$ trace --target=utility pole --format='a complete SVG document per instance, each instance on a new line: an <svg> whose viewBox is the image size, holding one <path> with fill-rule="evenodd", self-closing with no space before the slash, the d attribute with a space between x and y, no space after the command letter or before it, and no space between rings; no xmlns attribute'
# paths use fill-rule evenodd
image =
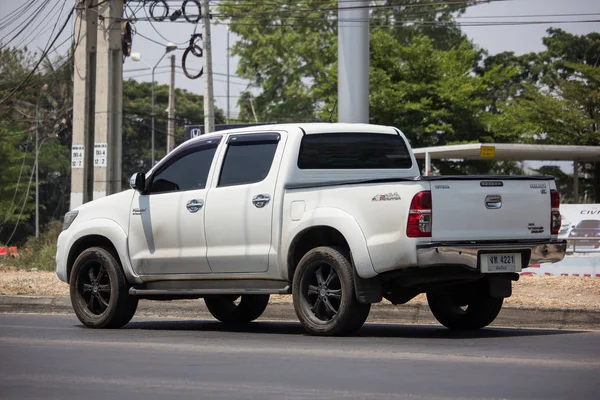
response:
<svg viewBox="0 0 600 400"><path fill-rule="evenodd" d="M122 178L122 97L123 75L123 56L121 35L122 29L123 0L110 0L99 3L95 10L98 14L97 48L95 98L94 157L93 163L94 171L94 179L93 198L97 199L120 191Z"/></svg>
<svg viewBox="0 0 600 400"><path fill-rule="evenodd" d="M369 123L369 1L344 1L338 0L338 122Z"/></svg>
<svg viewBox="0 0 600 400"><path fill-rule="evenodd" d="M97 43L97 8L89 9L97 5L97 0L84 0L79 2L76 11L76 16L74 32L77 32L75 39L74 63L73 122L73 131L71 153L71 182L70 205L71 210L91 200L93 188L93 149L95 94Z"/></svg>
<svg viewBox="0 0 600 400"><path fill-rule="evenodd" d="M167 154L173 150L175 146L175 55L173 54L170 58L171 64L171 68L170 83L168 116L167 127L167 139L166 137L167 149L166 147Z"/></svg>
<svg viewBox="0 0 600 400"><path fill-rule="evenodd" d="M39 236L39 152L40 148L39 143L39 103L42 93L46 91L49 85L44 84L41 88L37 98L35 110L35 176L35 237L38 238Z"/></svg>
<svg viewBox="0 0 600 400"><path fill-rule="evenodd" d="M227 97L226 118L226 123L229 124L230 122L230 47L230 34L229 29L228 27L227 34L227 40L226 44L227 48L227 61L226 59L227 67Z"/></svg>
<svg viewBox="0 0 600 400"><path fill-rule="evenodd" d="M204 49L203 57L204 59L204 133L208 133L213 132L215 128L213 97L213 84L212 61L211 43L210 22L210 15L209 0L202 0L202 10Z"/></svg>
<svg viewBox="0 0 600 400"><path fill-rule="evenodd" d="M35 113L35 164L34 162L35 170L35 237L38 238L39 236L39 169L38 165L39 161L39 135L38 116L39 100L41 93L39 94L36 104Z"/></svg>

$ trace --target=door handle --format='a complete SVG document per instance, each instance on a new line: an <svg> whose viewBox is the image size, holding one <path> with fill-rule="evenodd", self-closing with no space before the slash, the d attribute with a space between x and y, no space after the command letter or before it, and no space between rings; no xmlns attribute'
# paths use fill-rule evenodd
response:
<svg viewBox="0 0 600 400"><path fill-rule="evenodd" d="M198 211L203 207L204 203L202 200L198 199L191 199L193 200L188 201L186 205L186 208L192 213L194 213Z"/></svg>
<svg viewBox="0 0 600 400"><path fill-rule="evenodd" d="M271 200L271 196L267 194L260 194L253 197L252 202L257 208L262 208L266 206L270 201Z"/></svg>

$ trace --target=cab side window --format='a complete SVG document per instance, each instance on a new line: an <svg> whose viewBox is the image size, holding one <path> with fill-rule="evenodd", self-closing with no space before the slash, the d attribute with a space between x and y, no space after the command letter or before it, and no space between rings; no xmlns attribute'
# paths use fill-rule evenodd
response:
<svg viewBox="0 0 600 400"><path fill-rule="evenodd" d="M275 133L263 133L265 134L239 135L230 137L228 141L228 147L223 164L219 180L218 187L249 184L259 182L266 178L271 168L277 147L280 139L280 135Z"/></svg>
<svg viewBox="0 0 600 400"><path fill-rule="evenodd" d="M186 150L179 156L154 175L148 193L152 194L181 191L205 189L208 175L218 145L218 141L215 143L209 143Z"/></svg>

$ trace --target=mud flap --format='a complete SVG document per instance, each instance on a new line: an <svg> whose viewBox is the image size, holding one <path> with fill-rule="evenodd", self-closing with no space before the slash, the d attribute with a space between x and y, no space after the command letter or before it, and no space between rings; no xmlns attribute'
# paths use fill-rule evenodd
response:
<svg viewBox="0 0 600 400"><path fill-rule="evenodd" d="M493 298L509 298L512 294L512 286L511 282L518 279L514 279L513 275L499 275L497 276L491 276L487 278L488 286L489 296Z"/></svg>
<svg viewBox="0 0 600 400"><path fill-rule="evenodd" d="M377 303L382 301L382 286L381 279L377 276L373 278L368 279L364 279L359 276L354 267L354 284L356 297L359 303L366 304Z"/></svg>

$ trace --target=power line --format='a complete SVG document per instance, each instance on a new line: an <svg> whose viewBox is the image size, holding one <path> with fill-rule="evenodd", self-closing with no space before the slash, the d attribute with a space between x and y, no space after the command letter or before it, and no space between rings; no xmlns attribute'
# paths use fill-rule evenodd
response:
<svg viewBox="0 0 600 400"><path fill-rule="evenodd" d="M25 3L18 7L14 10L5 16L0 19L0 30L2 30L6 27L10 25L15 21L19 19L23 15L24 15L26 11L32 7L34 3L35 3L41 0L30 0L29 3ZM13 15L15 14L20 14L17 16ZM11 20L7 22L6 20Z"/></svg>
<svg viewBox="0 0 600 400"><path fill-rule="evenodd" d="M53 26L49 24L48 25L42 24L37 24L37 26L30 30L21 40L15 47L20 47L29 46L34 39L39 37L43 37L45 33L51 29L54 31L56 25ZM62 15L65 6L67 2L66 0L63 0L62 6L57 10L59 3L61 2L57 1L52 8L45 17L46 20L51 21L58 21ZM53 34L51 32L50 36ZM27 43L24 45L22 44Z"/></svg>
<svg viewBox="0 0 600 400"><path fill-rule="evenodd" d="M29 181L26 192L24 197L23 204L20 211L18 218L12 233L8 240L6 241L6 245L8 245L12 239L17 229L25 207L29 193L29 192L35 169L37 166L34 162L34 167L31 172Z"/></svg>
<svg viewBox="0 0 600 400"><path fill-rule="evenodd" d="M9 44L26 30L29 28L29 27L41 13L45 7L46 8L50 3L50 0L44 0L44 2L32 13L33 17L28 18L28 20L26 24L22 26L20 30L11 37L6 44L1 47L0 48L1 49L5 47ZM11 33L9 33L1 38L0 41L4 41L4 39Z"/></svg>
<svg viewBox="0 0 600 400"><path fill-rule="evenodd" d="M39 84L40 82L48 79L61 72L65 67L70 66L73 59L73 54L69 54L69 55L59 67L55 69L52 73L40 76L37 77L40 79L33 80L27 84L22 86L21 89L26 89ZM59 48L61 46L74 37L71 35L58 45ZM3 89L6 90L13 90L19 88L17 87ZM76 48L78 43L77 42L75 48Z"/></svg>
<svg viewBox="0 0 600 400"><path fill-rule="evenodd" d="M46 48L38 61L24 80L6 97L0 101L0 105L4 104L8 100L24 85L28 82L36 71L39 66L47 55L51 47L53 47L56 42L66 27L74 12L76 6L73 6L69 14L60 30L49 45L47 44Z"/></svg>

